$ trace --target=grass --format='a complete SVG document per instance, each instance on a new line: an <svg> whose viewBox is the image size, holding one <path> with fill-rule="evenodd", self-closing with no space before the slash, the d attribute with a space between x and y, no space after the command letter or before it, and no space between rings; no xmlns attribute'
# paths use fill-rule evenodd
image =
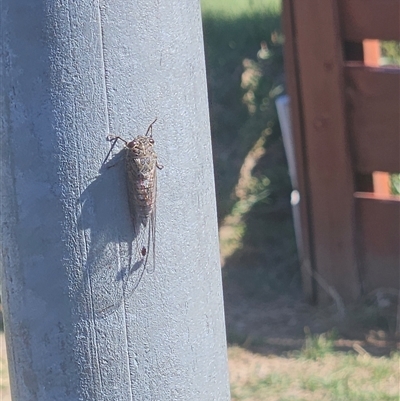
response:
<svg viewBox="0 0 400 401"><path fill-rule="evenodd" d="M394 353L389 357L382 357L378 358L367 355L347 354L340 352L334 352L325 336L315 337L313 342L309 343L300 353L289 355L285 357L258 355L237 346L231 346L228 351L229 359L232 401L348 401L399 401L399 353Z"/></svg>
<svg viewBox="0 0 400 401"><path fill-rule="evenodd" d="M306 335L305 340L305 344L299 356L306 359L318 360L333 352L334 348L334 343L335 333L331 332L318 335L312 335L310 331L306 326L305 331Z"/></svg>
<svg viewBox="0 0 400 401"><path fill-rule="evenodd" d="M396 41L382 41L381 44L381 54L382 58L381 61L385 65L400 66L400 42Z"/></svg>
<svg viewBox="0 0 400 401"><path fill-rule="evenodd" d="M289 288L298 270L290 202L291 187L281 137L271 90L283 72L283 65L275 38L280 30L280 1L239 0L231 2L202 0L204 41L205 47L216 188L221 247L225 282L236 281L238 276L244 276L242 282L250 294L264 293L270 296L284 287ZM262 44L267 44L277 63L261 62L257 56ZM249 280L247 268L257 270L257 280ZM264 282L274 282L270 287L265 288Z"/></svg>
<svg viewBox="0 0 400 401"><path fill-rule="evenodd" d="M9 381L8 368L6 353L5 338L3 332L0 332L0 401L11 401Z"/></svg>
<svg viewBox="0 0 400 401"><path fill-rule="evenodd" d="M239 16L248 15L246 16L256 15L262 13L275 13L279 14L281 10L281 0L234 0L230 1L222 0L224 1L212 0L201 0L202 14L206 16L210 15L210 14L224 18L234 18Z"/></svg>
<svg viewBox="0 0 400 401"><path fill-rule="evenodd" d="M207 76L210 107L210 114L219 220L229 214L234 203L231 197L240 169L247 154L259 137L262 130L266 128L267 122L261 119L252 119L243 100L245 91L241 86L244 59L256 59L260 47L260 43L265 41L270 44L272 33L280 30L280 2L276 0L268 1L259 1L239 0L231 2L202 0L204 42L206 58Z"/></svg>

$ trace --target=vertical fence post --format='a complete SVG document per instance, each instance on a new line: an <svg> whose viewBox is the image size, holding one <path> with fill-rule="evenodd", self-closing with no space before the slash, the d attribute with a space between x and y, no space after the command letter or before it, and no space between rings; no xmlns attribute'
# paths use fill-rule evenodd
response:
<svg viewBox="0 0 400 401"><path fill-rule="evenodd" d="M306 213L309 237L305 247L309 254L314 276L318 275L346 301L352 301L359 297L361 290L359 271L355 248L354 184L351 154L348 146L345 104L342 45L338 15L338 2L327 0L318 2L305 0L300 2L285 0L284 9L287 15L285 25L293 43L287 47L286 53L289 57L286 66L293 62L288 71L293 75L288 81L289 93L292 99L294 125L295 143L300 145L299 170L303 174L305 196L301 195ZM316 293L318 302L326 302L331 299L329 293L318 286Z"/></svg>
<svg viewBox="0 0 400 401"><path fill-rule="evenodd" d="M90 400L183 400L229 400L229 395L214 189L200 11L198 3L160 0L132 2L122 0L97 2L2 0L2 98L1 162L2 296L13 398L19 401ZM143 132L157 116L153 131L159 161L165 166L158 176L155 264L151 259L136 290L132 288L142 266L135 272L134 241L128 207L123 164L116 155L114 168L100 167L110 147L104 138L111 133L130 139Z"/></svg>

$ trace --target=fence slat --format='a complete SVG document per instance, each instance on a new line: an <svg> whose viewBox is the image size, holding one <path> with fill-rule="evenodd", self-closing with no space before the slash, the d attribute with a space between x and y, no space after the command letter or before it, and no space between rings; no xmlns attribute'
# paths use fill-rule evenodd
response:
<svg viewBox="0 0 400 401"><path fill-rule="evenodd" d="M349 130L354 149L356 168L359 172L368 173L375 171L400 172L400 120L399 116L400 104L399 92L400 84L400 69L378 68L373 68L360 65L349 64L345 67L346 93L348 105L348 114Z"/></svg>
<svg viewBox="0 0 400 401"><path fill-rule="evenodd" d="M354 186L350 154L347 143L344 96L342 45L338 26L337 3L333 0L316 1L312 0L292 1L296 39L296 61L299 67L299 88L303 119L302 128L306 147L307 173L309 181L310 201L309 210L313 236L313 246L315 258L314 269L347 300L355 299L360 295L360 290L355 249L355 239L353 230L354 212ZM328 299L324 291L318 291L318 300Z"/></svg>
<svg viewBox="0 0 400 401"><path fill-rule="evenodd" d="M362 258L362 273L365 293L381 287L392 287L399 288L400 244L400 197L379 197L372 194L356 193L356 204L358 212L360 244L360 254Z"/></svg>
<svg viewBox="0 0 400 401"><path fill-rule="evenodd" d="M400 12L400 2L397 0L340 0L339 5L343 35L346 41L360 42L364 39L400 40L399 18Z"/></svg>

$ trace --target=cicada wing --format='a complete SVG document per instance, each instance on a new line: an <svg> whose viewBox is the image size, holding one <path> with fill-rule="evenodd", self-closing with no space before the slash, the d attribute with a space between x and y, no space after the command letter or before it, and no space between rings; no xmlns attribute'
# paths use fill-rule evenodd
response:
<svg viewBox="0 0 400 401"><path fill-rule="evenodd" d="M152 261L151 265L149 265L147 269L150 274L155 271L156 263L156 226L157 204L157 175L155 170L154 179L154 201L152 210L149 219L148 226L149 224L148 241L148 247L147 245L148 252L152 252Z"/></svg>

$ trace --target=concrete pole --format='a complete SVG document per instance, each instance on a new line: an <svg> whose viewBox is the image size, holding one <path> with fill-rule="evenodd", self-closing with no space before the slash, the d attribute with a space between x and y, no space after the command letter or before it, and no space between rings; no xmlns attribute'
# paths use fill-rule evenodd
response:
<svg viewBox="0 0 400 401"><path fill-rule="evenodd" d="M101 400L218 401L229 400L227 365L213 175L200 10L198 1L167 0L113 1L31 0L1 0L2 59L1 164L2 296L13 399L20 401L97 401ZM130 139L143 132L157 116L153 131L158 159L165 167L158 175L155 270L148 269L135 291L128 291L139 270L126 275L132 250L132 224L129 217L123 162L110 169L100 168L111 145L104 139L111 133Z"/></svg>

